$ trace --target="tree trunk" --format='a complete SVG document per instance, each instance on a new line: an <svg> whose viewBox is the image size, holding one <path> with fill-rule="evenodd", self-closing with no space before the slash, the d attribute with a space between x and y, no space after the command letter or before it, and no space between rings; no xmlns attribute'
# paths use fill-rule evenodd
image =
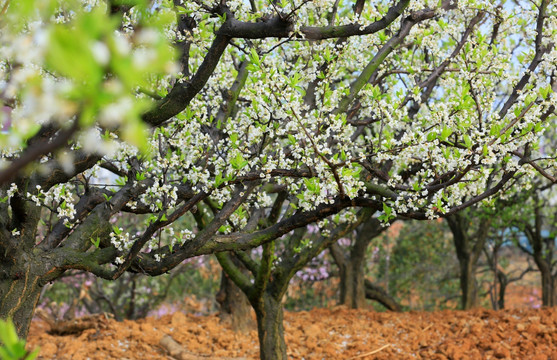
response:
<svg viewBox="0 0 557 360"><path fill-rule="evenodd" d="M505 308L505 299L506 289L509 283L508 276L507 278L506 274L501 271L497 271L497 276L499 287L499 292L497 304L498 305L496 310L500 310Z"/></svg>
<svg viewBox="0 0 557 360"><path fill-rule="evenodd" d="M274 297L269 293L265 291L257 303L253 304L257 319L258 334L260 345L260 360L287 360L286 346L284 337L283 314L283 310L281 302Z"/></svg>
<svg viewBox="0 0 557 360"><path fill-rule="evenodd" d="M548 307L556 305L555 300L555 282L551 274L549 267L539 267L541 273L542 281L542 305Z"/></svg>
<svg viewBox="0 0 557 360"><path fill-rule="evenodd" d="M16 328L18 336L24 340L27 336L36 305L39 300L41 292L40 276L28 268L24 271L14 271L5 265L0 265L0 319L6 319L11 318Z"/></svg>
<svg viewBox="0 0 557 360"><path fill-rule="evenodd" d="M473 264L468 257L462 258L459 257L460 269L460 274L461 300L461 305L463 310L468 310L473 308L477 306L478 299L477 298L477 285L475 275L475 264Z"/></svg>
<svg viewBox="0 0 557 360"><path fill-rule="evenodd" d="M222 271L220 290L215 297L220 306L220 313L219 315L222 321L230 322L231 326L234 331L244 332L249 330L255 325L251 314L251 306L245 294L234 283L224 271Z"/></svg>
<svg viewBox="0 0 557 360"><path fill-rule="evenodd" d="M340 303L354 309L361 308L366 305L366 290L364 273L365 271L365 261L366 251L372 239L382 233L386 228L382 226L377 219L370 219L364 223L357 236L348 256L344 255L343 251L337 243L331 244L330 249L331 253L340 271Z"/></svg>
<svg viewBox="0 0 557 360"><path fill-rule="evenodd" d="M349 261L346 262L345 265L340 273L340 303L354 309L361 308L365 305L365 287L364 278L363 259L365 254L363 253L355 258L351 256Z"/></svg>
<svg viewBox="0 0 557 360"><path fill-rule="evenodd" d="M557 306L557 276L553 275L552 277L553 283L552 301L552 305L550 306Z"/></svg>
<svg viewBox="0 0 557 360"><path fill-rule="evenodd" d="M490 219L482 217L475 232L470 235L470 219L463 215L456 214L446 218L453 235L453 240L460 269L461 307L464 311L478 306L478 292L475 274L476 270L476 266L488 236L490 227ZM470 240L475 238L475 241Z"/></svg>
<svg viewBox="0 0 557 360"><path fill-rule="evenodd" d="M554 266L553 255L553 251L555 244L555 240L552 238L544 238L542 234L542 216L539 208L535 208L535 226L533 227L528 224L525 227L525 233L533 249L532 255L541 275L542 297L542 306L553 306L557 305L555 294L557 290L557 276L552 276L552 270Z"/></svg>

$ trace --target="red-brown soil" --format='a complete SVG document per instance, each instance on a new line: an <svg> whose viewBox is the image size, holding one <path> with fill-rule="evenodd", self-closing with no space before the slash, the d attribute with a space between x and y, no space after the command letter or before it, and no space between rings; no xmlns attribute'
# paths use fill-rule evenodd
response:
<svg viewBox="0 0 557 360"><path fill-rule="evenodd" d="M328 309L317 309L307 312L286 312L285 317L286 340L289 358L298 359L516 359L557 359L557 308L531 309L516 309L497 311L481 309L470 311L451 311L392 313L379 313L368 310L351 310L344 307L337 307ZM172 359L160 344L161 338L167 333L186 350L207 359L228 358L258 359L258 344L256 330L245 333L235 333L215 315L199 316L177 312L160 318L149 318L137 321L118 322L111 319L100 319L98 328L86 330L77 336L52 336L47 333L48 324L34 320L28 340L30 348L41 346L40 359L104 359Z"/></svg>

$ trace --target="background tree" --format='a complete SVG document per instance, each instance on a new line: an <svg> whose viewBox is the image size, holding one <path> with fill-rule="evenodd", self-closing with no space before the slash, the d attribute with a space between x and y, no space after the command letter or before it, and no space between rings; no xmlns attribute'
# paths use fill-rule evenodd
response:
<svg viewBox="0 0 557 360"><path fill-rule="evenodd" d="M377 258L376 265L370 269L369 277L376 279L376 283L388 288L391 295L404 309L429 311L440 308L455 308L454 300L459 298L458 284L459 270L450 231L444 222L439 219L432 221L407 221L395 223L400 226L394 231L389 230L378 238L372 245Z"/></svg>
<svg viewBox="0 0 557 360"><path fill-rule="evenodd" d="M388 309L395 311L399 311L400 307L392 297L382 288L365 277L366 271L366 260L368 247L372 240L382 233L386 228L378 219L370 219L357 231L356 235L349 237L354 239L349 247L348 251L344 251L342 246L337 242L332 243L330 247L331 254L339 270L340 281L339 298L339 303L355 309L362 308L365 304L365 298L378 301Z"/></svg>
<svg viewBox="0 0 557 360"><path fill-rule="evenodd" d="M221 279L219 291L216 295L216 299L220 306L219 316L222 320L230 322L232 329L236 331L240 331L244 332L249 330L255 326L252 317L252 308L248 299L244 293L234 282L226 272L227 271L221 270ZM236 268L246 276L248 271L236 257L232 257L231 260Z"/></svg>
<svg viewBox="0 0 557 360"><path fill-rule="evenodd" d="M127 271L159 276L193 256L231 250L240 251L275 240L295 229L359 207L379 210L385 223L399 216L421 219L448 216L508 189L504 186L517 177L527 179L540 175L550 179L555 158L539 157L540 134L554 125L555 97L555 3L540 0L533 11L528 0L509 7L494 2L458 1L336 2L267 2L259 1L133 2L121 8L102 1L92 3L24 0L4 3L2 26L17 26L15 31L2 31L4 92L2 100L10 110L11 130L15 145L4 146L2 156L8 164L18 162L35 143L55 145L42 147L40 160L2 186L0 210L0 317L13 317L20 335L25 336L43 285L72 269L83 270L113 281ZM203 227L173 228L173 222L205 210L208 203L212 210ZM268 217L277 202L288 208L277 223L257 224ZM139 232L118 220L118 214L128 213L142 224ZM82 137L62 136L73 125L89 129ZM98 180L106 170L111 174L106 182ZM36 108L36 104L56 104L51 108ZM33 125L37 132L30 132L22 124ZM514 52L518 40L522 51Z"/></svg>
<svg viewBox="0 0 557 360"><path fill-rule="evenodd" d="M526 244L519 240L517 242L521 249L532 257L541 275L542 301L543 306L553 306L557 304L557 271L554 260L555 254L555 243L557 239L557 214L555 211L555 194L547 189L547 186L538 186L521 198L521 210L515 220L515 224L522 231L528 243Z"/></svg>
<svg viewBox="0 0 557 360"><path fill-rule="evenodd" d="M491 228L492 214L487 214L479 212L474 212L469 210L464 213L456 214L446 218L453 235L453 240L459 265L460 275L461 301L461 308L465 310L479 306L479 287L476 278L476 273L479 259L483 252Z"/></svg>
<svg viewBox="0 0 557 360"><path fill-rule="evenodd" d="M522 280L526 274L534 270L528 258L527 265L523 268L507 269L510 262L508 258L514 254L517 249L512 240L512 230L508 227L510 224L498 229L493 229L493 231L484 247L484 253L489 267L493 274L493 279L488 290L493 310L505 309L505 297L508 286L512 283Z"/></svg>

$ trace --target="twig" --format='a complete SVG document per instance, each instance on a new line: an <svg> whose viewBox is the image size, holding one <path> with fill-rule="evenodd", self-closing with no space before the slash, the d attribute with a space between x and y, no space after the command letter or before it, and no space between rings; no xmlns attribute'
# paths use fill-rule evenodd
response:
<svg viewBox="0 0 557 360"><path fill-rule="evenodd" d="M347 359L348 360L358 359L361 358L375 354L391 346L391 344L387 344L377 349L367 353L361 354L357 356L352 357Z"/></svg>
<svg viewBox="0 0 557 360"><path fill-rule="evenodd" d="M1 14L2 16L6 13L8 6L10 2L10 0L6 0L2 9L0 12L0 16Z"/></svg>

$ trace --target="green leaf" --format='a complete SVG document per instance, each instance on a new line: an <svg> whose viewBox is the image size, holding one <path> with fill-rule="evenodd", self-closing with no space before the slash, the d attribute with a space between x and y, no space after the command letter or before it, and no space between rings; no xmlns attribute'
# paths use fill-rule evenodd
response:
<svg viewBox="0 0 557 360"><path fill-rule="evenodd" d="M97 236L96 240L92 238L90 240L95 247L98 248L99 248L100 240L99 236L98 238Z"/></svg>
<svg viewBox="0 0 557 360"><path fill-rule="evenodd" d="M531 93L527 95L524 101L524 103L525 107L529 106L532 102L536 100L537 96L535 93Z"/></svg>
<svg viewBox="0 0 557 360"><path fill-rule="evenodd" d="M218 187L224 182L224 180L221 173L218 173L215 177L215 186Z"/></svg>
<svg viewBox="0 0 557 360"><path fill-rule="evenodd" d="M138 118L128 119L128 120L125 124L122 131L123 135L123 139L139 148L142 153L144 154L148 153L149 147L148 149L147 134L147 125L142 121Z"/></svg>
<svg viewBox="0 0 557 360"><path fill-rule="evenodd" d="M16 331L12 321L9 319L5 321L0 319L0 359L7 360L18 360L23 359L28 360L32 360L36 358L38 354L38 348L29 354L25 348L25 341L18 339Z"/></svg>
<svg viewBox="0 0 557 360"><path fill-rule="evenodd" d="M545 101L551 92L552 94L552 89L551 85L546 85L548 86L539 89L540 96L541 96Z"/></svg>
<svg viewBox="0 0 557 360"><path fill-rule="evenodd" d="M465 145L468 149L472 147L472 141L469 135L465 134L463 137Z"/></svg>
<svg viewBox="0 0 557 360"><path fill-rule="evenodd" d="M251 48L250 53L250 59L251 63L255 65L259 68L260 64L260 58L257 52L254 48Z"/></svg>
<svg viewBox="0 0 557 360"><path fill-rule="evenodd" d="M490 132L490 136L498 136L500 133L502 126L498 124L495 124L491 127Z"/></svg>
<svg viewBox="0 0 557 360"><path fill-rule="evenodd" d="M453 131L449 127L445 126L444 126L441 133L439 137L441 141L445 141L452 133Z"/></svg>
<svg viewBox="0 0 557 360"><path fill-rule="evenodd" d="M231 134L230 135L230 141L232 148L237 148L238 134L239 133L233 133Z"/></svg>
<svg viewBox="0 0 557 360"><path fill-rule="evenodd" d="M234 169L239 170L246 166L248 164L248 160L244 160L243 156L239 153L237 153L235 157L231 159L231 164Z"/></svg>
<svg viewBox="0 0 557 360"><path fill-rule="evenodd" d="M116 184L122 186L123 186L127 183L128 179L127 176L123 176L125 177L120 177L116 179Z"/></svg>
<svg viewBox="0 0 557 360"><path fill-rule="evenodd" d="M13 324L11 320L6 321L2 320L0 320L0 338L6 347L11 347L17 344L19 340L18 339L14 324Z"/></svg>
<svg viewBox="0 0 557 360"><path fill-rule="evenodd" d="M297 142L296 138L291 134L288 134L289 143L292 145L295 145Z"/></svg>
<svg viewBox="0 0 557 360"><path fill-rule="evenodd" d="M305 177L304 182L307 188L310 192L314 194L319 194L320 192L320 190L319 179L314 177L312 178L306 178Z"/></svg>
<svg viewBox="0 0 557 360"><path fill-rule="evenodd" d="M385 203L383 203L383 212L388 216L390 216L392 212L392 208L390 207Z"/></svg>
<svg viewBox="0 0 557 360"><path fill-rule="evenodd" d="M49 67L56 72L62 75L92 84L100 82L102 75L101 69L95 60L91 51L88 45L90 37L88 34L83 34L83 41L76 41L78 29L73 30L60 25L53 28L50 33L51 36L48 51L46 55L46 62Z"/></svg>

